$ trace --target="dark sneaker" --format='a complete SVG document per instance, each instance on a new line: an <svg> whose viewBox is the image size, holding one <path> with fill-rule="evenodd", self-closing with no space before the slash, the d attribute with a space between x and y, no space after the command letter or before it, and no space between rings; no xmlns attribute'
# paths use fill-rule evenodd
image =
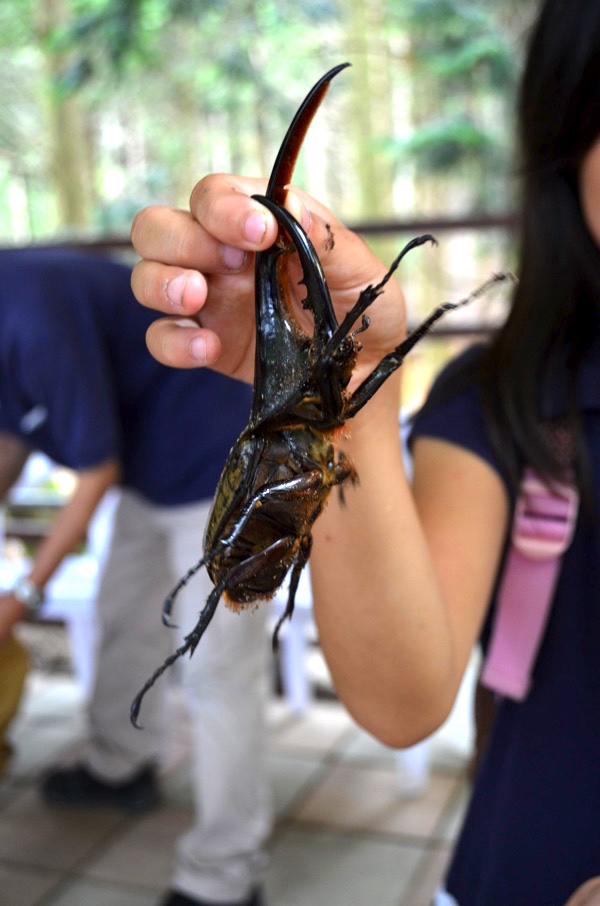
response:
<svg viewBox="0 0 600 906"><path fill-rule="evenodd" d="M219 902L218 904L213 902L195 898L176 891L170 891L160 902L159 906L266 906L259 888L255 888L246 899L233 902Z"/></svg>
<svg viewBox="0 0 600 906"><path fill-rule="evenodd" d="M72 768L59 769L49 774L43 782L41 788L41 796L47 803L68 807L113 807L130 813L146 811L159 804L160 798L154 769L150 767L144 768L129 781L117 784L104 782L96 778L83 766L79 765Z"/></svg>

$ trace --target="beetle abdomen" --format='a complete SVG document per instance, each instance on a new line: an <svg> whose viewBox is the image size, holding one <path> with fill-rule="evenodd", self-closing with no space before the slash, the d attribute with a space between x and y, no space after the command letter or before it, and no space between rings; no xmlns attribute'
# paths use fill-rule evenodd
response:
<svg viewBox="0 0 600 906"><path fill-rule="evenodd" d="M253 436L240 438L230 456L229 465L221 479L209 521L205 543L208 573L215 584L231 571L225 595L233 602L246 604L272 595L282 583L288 571L297 558L301 539L308 535L336 479L333 448L319 432L302 427L271 431L259 441Z"/></svg>

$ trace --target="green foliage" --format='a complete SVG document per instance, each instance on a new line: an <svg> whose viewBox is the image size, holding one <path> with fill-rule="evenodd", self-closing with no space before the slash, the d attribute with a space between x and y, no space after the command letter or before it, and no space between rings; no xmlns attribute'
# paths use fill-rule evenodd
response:
<svg viewBox="0 0 600 906"><path fill-rule="evenodd" d="M474 39L466 39L449 50L443 50L428 60L431 72L441 79L453 79L468 88L474 75L481 85L485 84L491 89L504 91L514 84L516 71L515 60L506 41L489 34L484 34Z"/></svg>
<svg viewBox="0 0 600 906"><path fill-rule="evenodd" d="M452 197L466 198L472 208L498 207L498 199L508 206L513 153L513 111L521 64L520 43L527 16L523 8L534 7L533 0L406 0L399 6L390 0L389 10L396 26L404 30L409 37L408 57L413 88L413 120L411 133L394 137L389 145L398 169L411 165L417 178L442 177Z"/></svg>
<svg viewBox="0 0 600 906"><path fill-rule="evenodd" d="M405 155L416 159L423 170L434 173L446 172L469 158L478 160L492 153L496 145L489 134L467 118L460 115L456 117L438 120L432 120L410 136L406 141L395 146L398 151Z"/></svg>
<svg viewBox="0 0 600 906"><path fill-rule="evenodd" d="M328 18L334 7L323 0L310 0L301 4L272 1L224 3L220 0L104 0L76 0L73 18L54 34L55 47L73 51L72 62L63 74L63 80L70 89L76 89L93 76L102 78L110 74L120 78L129 64L161 65L169 62L165 56L170 31L179 26L196 31L198 45L205 53L204 60L196 59L196 65L201 67L205 62L226 70L234 82L241 78L247 78L253 71L245 63L249 50L267 34L271 39L277 29L287 35L303 23L313 25Z"/></svg>
<svg viewBox="0 0 600 906"><path fill-rule="evenodd" d="M60 200L75 183L87 194L85 218L90 229L127 231L132 214L146 203L186 204L190 186L206 171L232 169L265 176L290 117L310 84L330 66L349 59L355 66L335 84L335 102L326 102L310 135L295 178L318 193L343 215L357 216L357 197L371 198L369 179L380 180L379 197L389 199L399 194L394 182L443 176L450 190L459 182L465 207L491 207L504 197L501 184L510 167L511 106L519 67L517 39L529 0L353 0L343 4L332 0L142 0L13 0L0 6L0 61L5 75L0 118L0 237L55 235L82 222ZM376 216L382 208L376 199L371 210L360 207L361 216ZM364 167L371 154L376 159L369 176ZM357 32L356 22L364 22L364 33Z"/></svg>

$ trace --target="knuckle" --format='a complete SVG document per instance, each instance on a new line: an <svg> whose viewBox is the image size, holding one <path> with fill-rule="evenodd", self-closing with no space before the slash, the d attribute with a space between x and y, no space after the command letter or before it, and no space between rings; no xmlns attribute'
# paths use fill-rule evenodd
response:
<svg viewBox="0 0 600 906"><path fill-rule="evenodd" d="M149 350L153 357L163 364L168 365L173 365L173 359L171 345L169 338L169 331L164 329L165 325L160 321L150 326L146 334L146 343Z"/></svg>
<svg viewBox="0 0 600 906"><path fill-rule="evenodd" d="M190 197L190 209L195 213L200 210L205 210L212 205L214 197L216 184L219 178L217 174L209 174L202 177L195 185L192 190Z"/></svg>
<svg viewBox="0 0 600 906"><path fill-rule="evenodd" d="M131 286L134 297L140 304L152 307L161 301L161 287L155 272L155 268L149 266L147 262L141 261L134 266L131 273Z"/></svg>
<svg viewBox="0 0 600 906"><path fill-rule="evenodd" d="M134 248L139 252L140 239L143 235L145 230L145 226L148 214L151 209L149 206L136 213L133 219L130 231L130 240Z"/></svg>
<svg viewBox="0 0 600 906"><path fill-rule="evenodd" d="M156 303L160 304L163 300L165 295L165 281L160 279L155 268L148 268L140 267L139 272L139 294L138 298L145 303Z"/></svg>
<svg viewBox="0 0 600 906"><path fill-rule="evenodd" d="M198 237L192 221L190 221L185 228L173 234L172 238L174 243L174 247L172 251L173 259L171 263L175 265L186 267L194 267L198 259L199 249Z"/></svg>
<svg viewBox="0 0 600 906"><path fill-rule="evenodd" d="M192 215L202 228L219 241L235 245L243 241L243 224L248 212L254 209L245 185L235 176L223 173L206 175L194 186L190 199L190 208Z"/></svg>

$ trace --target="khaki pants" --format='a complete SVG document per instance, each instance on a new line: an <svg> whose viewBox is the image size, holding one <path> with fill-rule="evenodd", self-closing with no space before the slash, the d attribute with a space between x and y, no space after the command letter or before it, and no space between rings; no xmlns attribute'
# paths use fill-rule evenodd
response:
<svg viewBox="0 0 600 906"><path fill-rule="evenodd" d="M10 744L6 741L5 734L10 723L17 711L25 686L25 681L29 668L30 660L28 651L16 638L11 637L0 646L0 778L3 775L11 755L12 751Z"/></svg>
<svg viewBox="0 0 600 906"><path fill-rule="evenodd" d="M180 593L171 618L177 629L163 627L160 610L165 597L181 576L201 558L204 532L209 510L209 503L167 508L154 506L125 490L115 512L114 527L96 605L100 634L95 684L89 707L90 735L84 760L97 776L116 782L127 780L143 766L159 760L168 721L162 694L175 674L180 677L185 693L193 752L192 767L196 822L178 842L173 886L198 899L233 901L244 898L260 877L266 861L262 846L271 826L271 806L264 761L264 711L268 674L266 622L268 604L237 614L220 602L212 621L193 656L181 658L145 696L140 715L141 732L130 725L129 710L132 699L152 673L192 629L212 587L203 568Z"/></svg>

